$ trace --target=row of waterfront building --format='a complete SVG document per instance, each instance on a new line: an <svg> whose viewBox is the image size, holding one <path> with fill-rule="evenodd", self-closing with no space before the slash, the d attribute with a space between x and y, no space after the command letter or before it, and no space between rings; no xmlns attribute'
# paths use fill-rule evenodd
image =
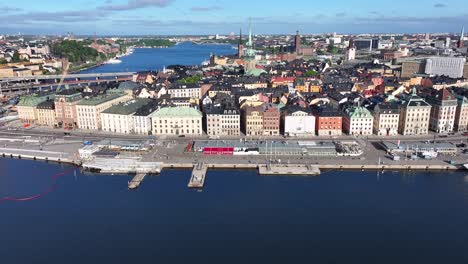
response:
<svg viewBox="0 0 468 264"><path fill-rule="evenodd" d="M431 130L439 133L462 132L468 130L468 101L466 97L452 92L448 89L437 90L429 89L405 94L399 103L387 102L365 107L360 101L353 104L335 106L331 103L308 106L286 102L273 98L268 99L258 97L240 100L241 96L223 93L216 93L210 98L209 89L205 91L188 86L187 91L180 94L168 94L168 100L163 99L165 95L155 99L136 97L133 89L110 89L98 95L90 95L75 89L65 89L54 94L22 96L17 108L20 120L25 123L51 127L95 131L100 130L113 133L124 134L185 136L200 136L204 134L215 137L240 136L264 137L271 136L338 136L342 134L392 136L399 134L404 135L425 135ZM169 99L185 98L187 92L192 99L198 99L201 104L175 104Z"/></svg>

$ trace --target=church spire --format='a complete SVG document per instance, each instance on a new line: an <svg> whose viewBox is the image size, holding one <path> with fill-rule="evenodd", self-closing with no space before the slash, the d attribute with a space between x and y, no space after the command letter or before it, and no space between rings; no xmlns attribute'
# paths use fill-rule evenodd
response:
<svg viewBox="0 0 468 264"><path fill-rule="evenodd" d="M460 38L458 42L458 48L463 48L464 44L464 29L465 29L463 25L462 28L460 35Z"/></svg>

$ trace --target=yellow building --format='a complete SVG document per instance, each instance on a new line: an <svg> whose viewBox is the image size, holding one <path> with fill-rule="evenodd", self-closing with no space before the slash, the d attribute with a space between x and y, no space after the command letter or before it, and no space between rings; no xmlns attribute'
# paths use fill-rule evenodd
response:
<svg viewBox="0 0 468 264"><path fill-rule="evenodd" d="M55 123L55 105L54 101L50 100L48 100L38 105L36 109L37 111L37 119L36 124L39 125L44 126L53 127Z"/></svg>
<svg viewBox="0 0 468 264"><path fill-rule="evenodd" d="M27 95L21 97L20 101L17 106L18 116L20 120L24 123L34 123L38 120L37 107L38 105L48 100L48 96L40 95Z"/></svg>

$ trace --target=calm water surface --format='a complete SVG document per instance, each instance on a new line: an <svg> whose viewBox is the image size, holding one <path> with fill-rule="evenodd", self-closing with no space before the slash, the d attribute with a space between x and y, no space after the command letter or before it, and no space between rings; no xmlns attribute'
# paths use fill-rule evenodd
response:
<svg viewBox="0 0 468 264"><path fill-rule="evenodd" d="M202 45L198 45L187 42L168 48L162 48L136 49L132 55L121 58L122 63L118 64L109 64L83 71L82 73L125 72L153 70L161 70L165 66L176 64L185 65L199 65L204 61L210 59L210 54L225 55L235 54L237 51L233 49L231 45L216 45L212 44Z"/></svg>
<svg viewBox="0 0 468 264"><path fill-rule="evenodd" d="M379 175L375 172L328 172L319 177L261 177L254 171L209 171L205 189L201 192L186 189L191 171L164 171L162 175L146 178L139 190L127 191L128 176L86 175L68 170L72 167L31 161L0 159L0 196L25 197L44 192L55 182L49 176L68 169L67 175L56 180L57 188L49 194L28 202L3 201L0 205L0 252L3 263L252 263L468 263L468 183L466 173L415 173L409 174L388 172Z"/></svg>

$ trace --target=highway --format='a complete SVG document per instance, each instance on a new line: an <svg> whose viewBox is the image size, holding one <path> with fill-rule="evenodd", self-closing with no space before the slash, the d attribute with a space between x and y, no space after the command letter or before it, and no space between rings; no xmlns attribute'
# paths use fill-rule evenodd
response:
<svg viewBox="0 0 468 264"><path fill-rule="evenodd" d="M65 78L66 79L76 79L93 78L116 77L128 76L132 76L135 72L117 72L113 73L100 73L78 74L67 74ZM29 81L33 81L61 79L64 76L60 75L33 75L35 76L14 77L4 78L0 78L0 82L6 83L10 82Z"/></svg>

